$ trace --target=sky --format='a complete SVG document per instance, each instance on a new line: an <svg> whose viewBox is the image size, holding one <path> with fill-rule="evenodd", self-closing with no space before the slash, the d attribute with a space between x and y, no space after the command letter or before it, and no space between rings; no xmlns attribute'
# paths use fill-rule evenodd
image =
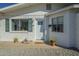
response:
<svg viewBox="0 0 79 59"><path fill-rule="evenodd" d="M13 4L17 4L15 3L0 3L0 8L2 8L13 5Z"/></svg>

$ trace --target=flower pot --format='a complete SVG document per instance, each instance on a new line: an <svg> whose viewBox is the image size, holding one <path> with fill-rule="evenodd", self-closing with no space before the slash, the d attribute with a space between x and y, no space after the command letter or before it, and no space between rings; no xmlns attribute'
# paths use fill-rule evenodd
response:
<svg viewBox="0 0 79 59"><path fill-rule="evenodd" d="M50 40L50 45L52 46L56 46L56 42L52 40Z"/></svg>

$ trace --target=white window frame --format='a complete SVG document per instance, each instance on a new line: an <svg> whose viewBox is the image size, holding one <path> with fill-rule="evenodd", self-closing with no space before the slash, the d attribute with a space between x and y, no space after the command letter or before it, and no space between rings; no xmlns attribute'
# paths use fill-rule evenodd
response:
<svg viewBox="0 0 79 59"><path fill-rule="evenodd" d="M10 32L30 32L26 30L24 31L13 31L12 28L12 19L10 19L9 23L10 22L9 26L10 28L9 27ZM26 19L28 19L27 17ZM19 19L19 18L18 17L18 19ZM25 19L25 18L24 17L24 19ZM22 20L23 20L23 19L22 18Z"/></svg>

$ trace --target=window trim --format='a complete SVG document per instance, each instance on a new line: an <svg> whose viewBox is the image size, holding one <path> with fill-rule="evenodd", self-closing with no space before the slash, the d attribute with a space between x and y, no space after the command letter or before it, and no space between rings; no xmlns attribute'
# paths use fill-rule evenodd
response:
<svg viewBox="0 0 79 59"><path fill-rule="evenodd" d="M12 28L12 20L14 19L10 19L9 23L10 22L9 26L10 28L9 27L10 32L18 32L16 33L21 32L25 32L23 33L30 32L28 30L20 31L13 31ZM24 18L24 20L27 19L33 19L31 18ZM17 21L19 19L18 17ZM29 30L29 25L28 28ZM20 19L21 21L21 18ZM23 18L22 19L23 21Z"/></svg>

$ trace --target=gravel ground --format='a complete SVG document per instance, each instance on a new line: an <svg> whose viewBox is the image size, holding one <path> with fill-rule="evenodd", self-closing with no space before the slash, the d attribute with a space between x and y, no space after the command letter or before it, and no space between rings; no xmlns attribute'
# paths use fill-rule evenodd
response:
<svg viewBox="0 0 79 59"><path fill-rule="evenodd" d="M59 47L52 47L45 44L20 44L6 43L8 44L4 43L5 44L1 43L0 44L0 56L79 56L79 52L74 50L67 49Z"/></svg>

